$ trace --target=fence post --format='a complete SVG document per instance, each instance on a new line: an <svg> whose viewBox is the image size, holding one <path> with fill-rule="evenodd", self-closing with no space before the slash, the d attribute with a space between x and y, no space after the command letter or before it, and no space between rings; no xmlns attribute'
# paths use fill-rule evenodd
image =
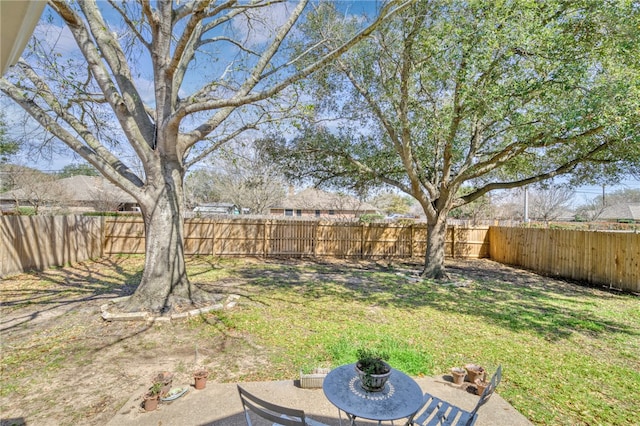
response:
<svg viewBox="0 0 640 426"><path fill-rule="evenodd" d="M262 256L265 257L266 257L266 249L267 233L267 229L269 221L267 220L264 221L263 231L263 235L262 252Z"/></svg>
<svg viewBox="0 0 640 426"><path fill-rule="evenodd" d="M454 260L456 257L455 242L456 244L456 225L453 225L451 228L452 232L451 245L451 255Z"/></svg>
<svg viewBox="0 0 640 426"><path fill-rule="evenodd" d="M217 234L217 223L214 219L211 222L211 232L210 236L211 240L210 248L211 246L211 251L210 255L215 257L216 232Z"/></svg>
<svg viewBox="0 0 640 426"><path fill-rule="evenodd" d="M315 219L314 224L314 228L312 244L312 253L313 257L316 257L317 253L317 247L319 238L318 234L319 226L319 221Z"/></svg>
<svg viewBox="0 0 640 426"><path fill-rule="evenodd" d="M414 255L414 245L413 247L414 239L414 230L415 222L410 223L409 236L409 251L410 259L413 259Z"/></svg>
<svg viewBox="0 0 640 426"><path fill-rule="evenodd" d="M360 259L364 259L364 227L365 223L362 223L362 225L360 225Z"/></svg>

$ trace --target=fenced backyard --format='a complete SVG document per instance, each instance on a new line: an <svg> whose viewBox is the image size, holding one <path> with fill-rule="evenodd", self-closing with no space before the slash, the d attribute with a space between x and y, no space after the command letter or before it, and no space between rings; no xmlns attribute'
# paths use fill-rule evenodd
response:
<svg viewBox="0 0 640 426"><path fill-rule="evenodd" d="M121 255L3 279L0 288L3 349L0 354L3 373L0 383L1 424L123 424L113 420L120 409L144 419L133 399L140 402L153 377L162 371L175 372L174 384L192 384L192 371L204 365L210 370L209 380L219 384L291 380L298 378L301 371L317 367L332 368L355 361L355 348L376 345L389 351L392 366L414 377L446 374L450 368L476 362L492 372L502 364L505 376L497 393L536 425L625 425L637 423L640 356L640 336L637 329L640 313L636 296L575 285L482 259L449 261L450 272L459 285L445 285L429 280L414 280L412 274L420 264L404 260L388 266L379 262L332 259L217 258L192 256L187 259L188 273L195 285L241 295L237 307L169 323L103 321L99 314L101 305L111 298L132 293L145 265L143 255ZM204 410L192 410L195 424L211 424ZM326 423L338 425L337 414ZM170 423L161 410L162 424ZM216 406L221 399L210 397ZM310 398L324 398L321 392Z"/></svg>
<svg viewBox="0 0 640 426"><path fill-rule="evenodd" d="M185 249L187 255L219 256L298 257L328 257L362 259L406 259L422 257L426 249L427 228L425 224L335 222L311 220L293 220L213 218L209 219L186 219L185 224ZM543 274L636 292L640 292L640 234L632 233L509 227L468 227L450 226L447 232L445 254L451 258L490 258L499 262L523 267ZM106 256L121 254L144 254L144 222L137 216L108 217L60 216L0 217L0 276Z"/></svg>
<svg viewBox="0 0 640 426"><path fill-rule="evenodd" d="M506 378L498 394L536 425L633 425L638 413L637 390L640 385L637 324L640 317L636 296L575 285L482 259L451 260L448 264L455 285L415 279L413 272L420 266L415 259L390 263L363 261L354 252L342 259L318 256L319 261L271 256L189 256L186 264L193 284L241 296L235 309L209 313L184 321L156 324L103 321L98 312L106 300L133 293L145 267L143 255L106 255L110 237L106 218L83 218L77 222L41 218L18 218L11 234L2 221L2 244L27 234L29 244L21 243L28 259L59 261L90 234L101 243L97 260L3 278L1 289L2 340L8 342L0 356L4 373L0 385L1 423L107 425L119 409L138 409L124 400L141 397L158 371L175 371L177 383L190 383L192 369L205 364L216 383L256 382L295 379L302 369L337 366L352 362L353 351L360 345L375 343L390 348L392 366L413 376L447 373L451 367L475 362L492 371L502 364ZM510 262L525 260L528 247L537 244L539 250L552 250L550 244L569 248L570 236L544 232L528 235L492 228L476 241L504 238L504 245L519 245L520 257L509 258ZM191 229L192 248L223 251L240 246L195 236ZM595 245L613 253L633 255L626 242L610 243L595 239ZM129 244L144 247L142 236L127 217L124 229L137 230ZM37 255L39 243L62 251L59 257ZM285 249L268 239L262 240L262 250ZM446 247L460 247L461 256L469 253L460 239ZM242 233L226 220L227 234L233 231L240 242ZM70 236L61 233L45 234L62 223ZM404 230L416 245L424 237ZM215 237L218 224L205 222ZM462 228L448 238L463 236ZM628 244L638 246L637 234ZM629 262L616 262L620 265L634 266ZM123 230L112 222L112 230ZM626 247L622 253L612 247Z"/></svg>

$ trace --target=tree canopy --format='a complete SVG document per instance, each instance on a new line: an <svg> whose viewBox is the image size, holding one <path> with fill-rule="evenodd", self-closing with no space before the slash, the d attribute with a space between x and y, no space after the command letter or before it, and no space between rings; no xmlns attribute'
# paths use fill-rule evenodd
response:
<svg viewBox="0 0 640 426"><path fill-rule="evenodd" d="M247 210L253 214L267 214L270 207L279 203L284 198L286 185L282 174L267 158L260 149L261 144L250 140L233 142L222 148L216 157L204 163L204 167L195 171L187 176L186 185L189 201L193 204L216 201L232 203L243 212Z"/></svg>
<svg viewBox="0 0 640 426"><path fill-rule="evenodd" d="M638 70L640 9L631 2L603 2L586 0L573 2L555 1L536 2L450 1L415 2L410 9L377 30L367 42L357 46L314 77L313 83L306 86L312 94L309 123L300 136L271 148L274 160L280 159L291 178L312 179L318 184L338 184L364 189L371 185L390 185L418 200L427 217L430 233L423 274L436 277L444 275L444 233L447 215L452 209L476 200L493 190L515 188L566 174L576 181L592 181L603 175L611 179L633 170L640 164L640 74ZM323 45L329 50L340 42L355 24L327 4L305 23L305 35L314 40L331 40Z"/></svg>

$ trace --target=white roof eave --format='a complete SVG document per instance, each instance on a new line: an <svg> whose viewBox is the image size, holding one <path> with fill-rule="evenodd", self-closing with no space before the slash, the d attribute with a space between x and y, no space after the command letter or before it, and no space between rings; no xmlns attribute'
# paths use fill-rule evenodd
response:
<svg viewBox="0 0 640 426"><path fill-rule="evenodd" d="M46 0L30 0L26 1L6 0L0 1L0 26L1 30L0 35L1 44L0 49L0 64L3 76L6 73L9 67L17 62L32 35L46 4Z"/></svg>

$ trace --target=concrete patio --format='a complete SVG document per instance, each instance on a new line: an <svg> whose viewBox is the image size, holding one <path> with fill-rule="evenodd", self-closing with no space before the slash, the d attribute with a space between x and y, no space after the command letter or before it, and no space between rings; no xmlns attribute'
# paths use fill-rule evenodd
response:
<svg viewBox="0 0 640 426"><path fill-rule="evenodd" d="M127 402L108 424L110 426L155 426L162 425L181 426L237 426L246 425L240 401L235 383L224 383L208 382L205 390L196 390L192 386L184 396L170 403L162 403L156 411L144 412L141 408L142 396L147 388L142 387ZM303 409L309 417L329 425L341 425L338 411L325 397L322 389L304 389L297 386L297 381L275 381L271 382L245 382L240 385L257 396L274 403L294 408ZM467 410L473 409L479 397L464 388L452 383L449 375L415 379L423 390ZM498 425L519 426L532 426L529 421L496 393L480 410L476 426L494 426ZM368 425L376 423L358 420L358 424ZM344 413L342 413L342 425L348 425ZM174 382L174 387L182 385ZM394 423L402 425L402 420Z"/></svg>

